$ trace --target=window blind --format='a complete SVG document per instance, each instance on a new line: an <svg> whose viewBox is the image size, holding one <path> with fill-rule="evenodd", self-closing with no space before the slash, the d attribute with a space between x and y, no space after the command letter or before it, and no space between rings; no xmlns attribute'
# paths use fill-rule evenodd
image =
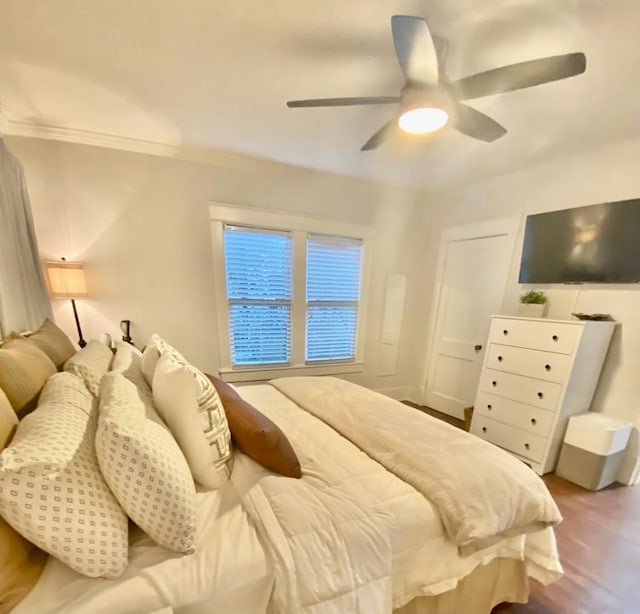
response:
<svg viewBox="0 0 640 614"><path fill-rule="evenodd" d="M307 285L306 297L307 303L306 324L306 360L310 362L317 361L350 360L355 358L362 255L362 241L357 239L314 234L309 234L307 240L307 267L306 271Z"/></svg>
<svg viewBox="0 0 640 614"><path fill-rule="evenodd" d="M292 236L287 232L225 225L223 238L229 317L232 362L234 366L266 364L285 364L289 362L290 356L292 281Z"/></svg>

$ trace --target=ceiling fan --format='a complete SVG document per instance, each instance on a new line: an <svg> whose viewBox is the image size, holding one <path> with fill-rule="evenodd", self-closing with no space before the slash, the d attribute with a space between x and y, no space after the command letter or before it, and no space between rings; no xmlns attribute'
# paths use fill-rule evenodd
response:
<svg viewBox="0 0 640 614"><path fill-rule="evenodd" d="M356 97L298 100L288 101L287 106L291 108L329 107L365 105L400 104L394 117L372 136L360 149L365 151L377 148L399 127L407 132L419 134L437 131L449 123L459 132L486 142L492 142L506 134L506 129L491 118L460 101L531 87L581 74L586 70L586 56L582 53L570 53L517 63L482 72L450 82L443 71L447 45L446 39L432 36L424 19L412 16L396 15L391 18L392 33L397 59L407 81L398 96Z"/></svg>

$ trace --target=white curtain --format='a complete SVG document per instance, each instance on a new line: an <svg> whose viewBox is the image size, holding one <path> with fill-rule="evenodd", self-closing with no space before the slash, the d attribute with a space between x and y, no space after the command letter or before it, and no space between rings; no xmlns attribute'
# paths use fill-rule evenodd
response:
<svg viewBox="0 0 640 614"><path fill-rule="evenodd" d="M10 153L2 139L0 139L0 337L14 330L19 331L38 328L46 317L51 317L51 308L41 267L26 183L22 167L16 158Z"/></svg>

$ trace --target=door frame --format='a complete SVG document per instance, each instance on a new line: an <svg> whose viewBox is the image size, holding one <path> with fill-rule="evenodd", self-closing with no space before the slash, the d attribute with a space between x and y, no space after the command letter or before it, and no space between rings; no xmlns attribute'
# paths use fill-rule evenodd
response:
<svg viewBox="0 0 640 614"><path fill-rule="evenodd" d="M425 403L430 370L434 359L435 339L436 328L442 295L447 248L448 244L455 241L459 241L506 235L510 238L512 244L511 253L511 261L502 295L502 303L504 299L514 261L517 238L521 224L521 217L503 217L467 224L448 226L442 230L440 237L431 310L429 317L426 359L420 389L420 402Z"/></svg>

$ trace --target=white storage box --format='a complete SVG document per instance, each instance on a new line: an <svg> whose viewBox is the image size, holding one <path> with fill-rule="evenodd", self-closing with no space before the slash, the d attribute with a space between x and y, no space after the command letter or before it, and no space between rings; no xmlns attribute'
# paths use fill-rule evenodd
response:
<svg viewBox="0 0 640 614"><path fill-rule="evenodd" d="M556 470L557 475L590 490L598 490L610 484L614 481L620 463L624 454L633 424L593 412L570 417Z"/></svg>

